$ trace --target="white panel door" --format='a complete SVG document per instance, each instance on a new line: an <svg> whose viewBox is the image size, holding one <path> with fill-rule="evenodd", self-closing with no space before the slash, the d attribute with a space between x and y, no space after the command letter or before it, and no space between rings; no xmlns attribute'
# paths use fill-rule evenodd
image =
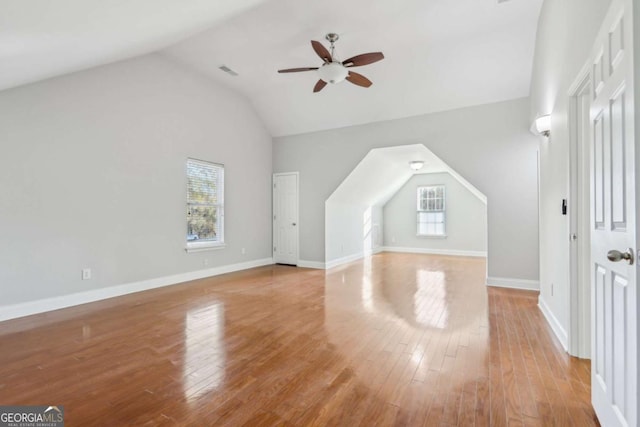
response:
<svg viewBox="0 0 640 427"><path fill-rule="evenodd" d="M274 262L282 264L297 265L298 261L298 173L284 173L282 174L274 174L273 183L273 222Z"/></svg>
<svg viewBox="0 0 640 427"><path fill-rule="evenodd" d="M635 251L636 243L633 77L631 0L614 0L597 39L592 60L593 99L590 117L592 134L590 175L591 184L592 354L592 402L602 426L637 426L638 419L637 374L638 357L637 348L637 300Z"/></svg>

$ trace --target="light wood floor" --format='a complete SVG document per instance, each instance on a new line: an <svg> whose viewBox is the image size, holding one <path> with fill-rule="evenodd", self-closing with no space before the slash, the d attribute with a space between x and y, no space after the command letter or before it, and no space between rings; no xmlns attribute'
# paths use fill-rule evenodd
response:
<svg viewBox="0 0 640 427"><path fill-rule="evenodd" d="M0 404L64 405L67 426L113 425L282 426L387 426L502 425L579 426L598 425L590 406L589 363L568 357L552 335L536 305L537 293L484 287L485 259L404 254L377 254L374 258L326 271L270 266L132 295L22 319L0 323Z"/></svg>

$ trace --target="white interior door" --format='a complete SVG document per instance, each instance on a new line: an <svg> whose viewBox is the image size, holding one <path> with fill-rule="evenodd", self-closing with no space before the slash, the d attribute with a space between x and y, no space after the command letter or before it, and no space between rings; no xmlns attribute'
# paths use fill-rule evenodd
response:
<svg viewBox="0 0 640 427"><path fill-rule="evenodd" d="M282 264L297 265L298 259L298 172L293 173L288 173L274 174L273 181L273 222L274 262Z"/></svg>
<svg viewBox="0 0 640 427"><path fill-rule="evenodd" d="M591 167L591 258L592 280L592 401L602 426L638 426L637 370L638 361L637 344L637 319L636 244L634 114L632 21L631 0L614 0L597 39L592 62L593 99L590 118L592 128Z"/></svg>

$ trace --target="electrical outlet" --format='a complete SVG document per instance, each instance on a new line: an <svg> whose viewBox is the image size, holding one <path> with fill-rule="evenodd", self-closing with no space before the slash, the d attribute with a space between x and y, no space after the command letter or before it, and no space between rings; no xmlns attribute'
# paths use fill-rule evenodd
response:
<svg viewBox="0 0 640 427"><path fill-rule="evenodd" d="M245 255L246 253L246 249L244 248L241 249L241 254Z"/></svg>
<svg viewBox="0 0 640 427"><path fill-rule="evenodd" d="M204 260L203 258L202 264L203 262L203 266L207 266L209 263L209 261L206 257Z"/></svg>
<svg viewBox="0 0 640 427"><path fill-rule="evenodd" d="M81 272L82 276L82 280L87 280L91 279L91 269L89 268L83 268Z"/></svg>
<svg viewBox="0 0 640 427"><path fill-rule="evenodd" d="M392 243L396 243L396 238L394 237L392 237L391 240Z"/></svg>

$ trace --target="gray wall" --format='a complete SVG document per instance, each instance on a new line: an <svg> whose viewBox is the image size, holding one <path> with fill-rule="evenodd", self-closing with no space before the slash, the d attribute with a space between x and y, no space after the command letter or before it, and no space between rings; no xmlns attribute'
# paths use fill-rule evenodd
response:
<svg viewBox="0 0 640 427"><path fill-rule="evenodd" d="M458 251L487 252L487 205L472 193L458 181L448 173L431 173L429 174L416 174L390 199L384 207L384 246L389 247ZM416 194L418 186L430 186L433 185L445 185L446 231L446 238L417 237L416 200Z"/></svg>
<svg viewBox="0 0 640 427"><path fill-rule="evenodd" d="M271 257L271 138L247 101L233 92L181 68L158 55L152 55L9 90L0 93L0 282L1 306L186 272L206 268ZM185 161L189 157L225 163L226 249L192 254L185 253ZM81 281L81 270L85 267L93 268L93 280Z"/></svg>
<svg viewBox="0 0 640 427"><path fill-rule="evenodd" d="M569 162L568 89L587 60L597 32L611 2L598 0L546 0L543 5L538 26L532 81L530 116L532 120L538 114L552 114L552 127L550 140L540 139L540 279L541 296L565 330L569 330L569 231L569 216L561 215L561 200L569 197ZM553 283L555 288L552 296L551 287Z"/></svg>
<svg viewBox="0 0 640 427"><path fill-rule="evenodd" d="M422 143L488 197L488 262L489 276L496 277L535 280L538 278L537 153L538 139L529 133L529 98L516 100L403 119L306 134L275 138L273 156L274 172L300 171L300 259L323 262L325 258L325 201L363 157L373 148Z"/></svg>

